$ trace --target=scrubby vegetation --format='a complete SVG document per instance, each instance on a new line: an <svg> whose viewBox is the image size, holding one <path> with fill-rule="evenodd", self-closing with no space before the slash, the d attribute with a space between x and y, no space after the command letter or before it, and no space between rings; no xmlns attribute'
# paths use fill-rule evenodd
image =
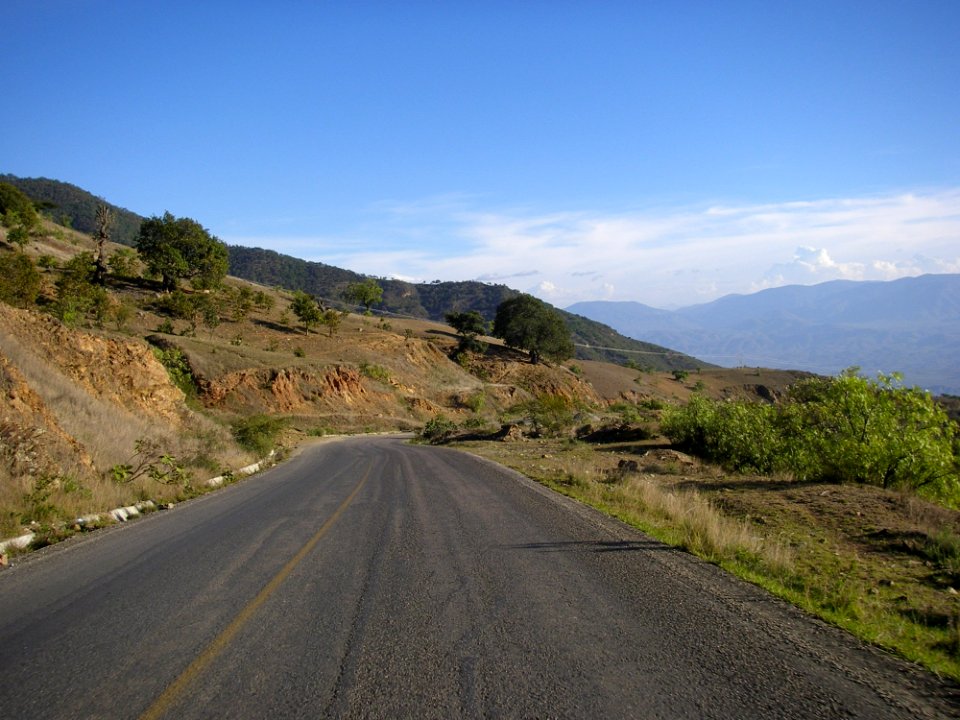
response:
<svg viewBox="0 0 960 720"><path fill-rule="evenodd" d="M236 420L233 424L233 434L240 446L260 457L265 457L274 448L277 436L285 425L284 419L263 414L258 414Z"/></svg>
<svg viewBox="0 0 960 720"><path fill-rule="evenodd" d="M875 380L866 379L853 370L834 378L807 380L792 388L786 400L776 405L745 401L723 402L696 396L688 403L664 414L661 430L676 445L735 470L764 473L789 473L798 480L864 483L891 489L909 489L954 507L960 506L956 425L926 391L903 387L896 376L881 375Z"/></svg>

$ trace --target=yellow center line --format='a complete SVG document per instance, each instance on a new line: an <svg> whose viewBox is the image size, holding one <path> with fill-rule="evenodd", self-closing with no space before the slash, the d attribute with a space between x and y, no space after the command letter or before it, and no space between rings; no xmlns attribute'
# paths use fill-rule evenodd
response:
<svg viewBox="0 0 960 720"><path fill-rule="evenodd" d="M334 524L359 493L369 476L369 469L352 492L314 535L283 567L268 583L239 613L233 620L166 689L140 717L141 720L154 720L161 718L187 687L227 646L252 616L278 588L294 569L313 548Z"/></svg>

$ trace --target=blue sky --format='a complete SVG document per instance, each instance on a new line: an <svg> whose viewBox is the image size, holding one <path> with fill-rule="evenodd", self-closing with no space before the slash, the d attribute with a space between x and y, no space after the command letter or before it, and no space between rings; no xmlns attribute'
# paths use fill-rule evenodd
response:
<svg viewBox="0 0 960 720"><path fill-rule="evenodd" d="M787 283L810 283L837 278L886 279L926 272L960 272L960 2L804 1L796 2L322 2L6 0L2 10L0 172L68 181L143 215L171 212L196 219L226 242L264 247L374 275L430 281L472 279L502 282L563 306L579 300L635 300L667 308Z"/></svg>

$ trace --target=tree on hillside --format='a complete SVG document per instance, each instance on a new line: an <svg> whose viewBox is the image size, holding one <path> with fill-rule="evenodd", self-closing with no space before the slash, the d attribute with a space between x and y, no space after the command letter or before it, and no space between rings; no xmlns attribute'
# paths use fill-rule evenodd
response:
<svg viewBox="0 0 960 720"><path fill-rule="evenodd" d="M102 327L110 307L110 299L106 290L95 283L96 265L92 252L86 251L76 255L64 264L56 283L56 298L52 308L54 314L64 323L71 326L86 318L93 321L97 327Z"/></svg>
<svg viewBox="0 0 960 720"><path fill-rule="evenodd" d="M478 312L474 310L466 312L456 312L446 313L445 320L456 330L460 337L457 352L483 352L487 346L477 338L481 335L487 335L490 331L490 323Z"/></svg>
<svg viewBox="0 0 960 720"><path fill-rule="evenodd" d="M32 201L24 193L14 186L8 183L0 183L0 221L8 231L7 236L9 241L16 244L22 249L29 242L30 234L39 227L39 216Z"/></svg>
<svg viewBox="0 0 960 720"><path fill-rule="evenodd" d="M0 254L0 301L18 307L28 307L35 304L41 287L41 277L32 259L26 253L4 252Z"/></svg>
<svg viewBox="0 0 960 720"><path fill-rule="evenodd" d="M365 314L370 315L370 306L381 302L383 297L383 289L375 279L371 278L367 278L366 280L348 285L344 293L344 297L351 301L364 306L365 310Z"/></svg>
<svg viewBox="0 0 960 720"><path fill-rule="evenodd" d="M297 290L294 294L294 298L290 306L291 310L303 324L305 333L309 332L311 326L315 325L323 320L323 314L319 306L313 297L302 291Z"/></svg>
<svg viewBox="0 0 960 720"><path fill-rule="evenodd" d="M97 249L95 257L95 265L94 282L100 285L104 285L107 272L107 266L106 259L104 255L104 248L106 243L110 238L110 231L114 221L115 214L104 202L97 205L96 214L96 224L97 228L94 238L96 242Z"/></svg>
<svg viewBox="0 0 960 720"><path fill-rule="evenodd" d="M132 278L139 276L139 261L136 252L129 248L120 248L107 259L107 263L113 275L119 278Z"/></svg>
<svg viewBox="0 0 960 720"><path fill-rule="evenodd" d="M104 200L72 184L45 178L22 178L11 175L0 175L0 180L10 184L17 188L30 198L40 214L61 225L91 235L96 232L96 209ZM110 205L111 209L115 214L110 240L126 245L133 245L143 218L128 210Z"/></svg>
<svg viewBox="0 0 960 720"><path fill-rule="evenodd" d="M320 322L328 327L328 337L334 337L337 333L344 318L347 313L331 308L322 311Z"/></svg>
<svg viewBox="0 0 960 720"><path fill-rule="evenodd" d="M536 364L544 357L560 362L573 356L574 348L569 332L561 315L547 304L532 296L524 294L505 301L498 307L493 327L493 335L503 339L508 346L528 351L532 363Z"/></svg>
<svg viewBox="0 0 960 720"><path fill-rule="evenodd" d="M150 217L142 223L136 242L138 253L151 274L160 276L165 290L171 291L177 288L179 279L189 279L195 288L209 288L217 286L226 274L228 266L226 246L198 223L190 218L177 218L167 211L162 217Z"/></svg>

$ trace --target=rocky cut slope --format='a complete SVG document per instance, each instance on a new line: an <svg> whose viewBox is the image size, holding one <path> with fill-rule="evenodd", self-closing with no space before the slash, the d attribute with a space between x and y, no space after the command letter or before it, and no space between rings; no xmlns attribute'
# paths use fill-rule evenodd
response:
<svg viewBox="0 0 960 720"><path fill-rule="evenodd" d="M128 338L110 337L68 328L50 316L0 305L0 458L0 535L15 534L22 524L60 519L130 503L144 488L111 482L110 469L136 459L144 441L201 475L217 467L245 464L251 457L237 448L226 429L187 407L183 392L171 383L167 372L144 342ZM175 496L177 488L151 488L157 496Z"/></svg>

